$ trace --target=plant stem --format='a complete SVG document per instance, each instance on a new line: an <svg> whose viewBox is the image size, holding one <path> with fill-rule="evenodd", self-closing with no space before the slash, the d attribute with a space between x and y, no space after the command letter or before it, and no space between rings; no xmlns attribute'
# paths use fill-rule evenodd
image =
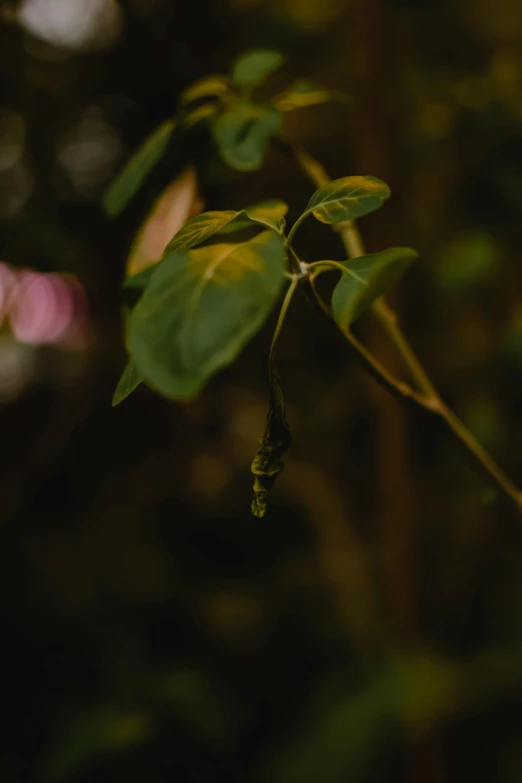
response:
<svg viewBox="0 0 522 783"><path fill-rule="evenodd" d="M312 279L305 277L305 281L310 296L318 307L335 325L371 376L399 402L410 405L436 416L444 425L448 432L466 451L479 471L493 485L514 504L518 512L522 514L522 492L447 405L443 401L401 329L396 315L383 298L376 301L372 309L401 355L419 390L414 389L408 384L399 380L383 366L373 354L354 336L350 330L339 325L334 318L329 307L318 294ZM300 147L278 137L276 142L286 153L290 152L310 179L320 188L331 181L324 167ZM364 246L354 221L341 225L339 232L350 257L358 257L365 254ZM301 263L293 249L289 247L296 262Z"/></svg>
<svg viewBox="0 0 522 783"><path fill-rule="evenodd" d="M380 297L372 304L372 311L383 327L398 351L410 373L411 377L416 383L419 389L429 396L438 397L438 393L416 355L400 326L397 315L387 302L384 297ZM342 225L339 230L341 238L350 258L355 258L365 255L366 251L360 234L354 220Z"/></svg>
<svg viewBox="0 0 522 783"><path fill-rule="evenodd" d="M292 227L289 233L286 241L288 245L291 245L295 234L301 223L305 220L309 213L305 212L298 218Z"/></svg>
<svg viewBox="0 0 522 783"><path fill-rule="evenodd" d="M372 311L383 327L402 358L418 388L426 395L439 398L435 388L404 334L401 328L396 314L382 296L372 304ZM302 170L317 187L322 187L331 181L326 169L305 150L279 137L276 141L286 152L290 152L297 161ZM349 221L335 227L341 238L350 259L365 255L366 251L355 221Z"/></svg>
<svg viewBox="0 0 522 783"><path fill-rule="evenodd" d="M270 380L272 380L274 369L274 358L276 345L283 325L291 302L299 282L299 278L294 276L285 296L283 303L280 310L270 349L268 366L269 364L269 374Z"/></svg>
<svg viewBox="0 0 522 783"><path fill-rule="evenodd" d="M306 279L307 287L315 303L336 327L372 377L400 403L410 405L437 417L445 426L447 430L453 437L468 453L479 472L504 495L512 501L519 513L522 513L522 493L458 418L438 396L426 395L413 389L410 385L399 380L384 367L378 360L353 334L350 330L339 325L334 319L330 309L317 292L312 280Z"/></svg>

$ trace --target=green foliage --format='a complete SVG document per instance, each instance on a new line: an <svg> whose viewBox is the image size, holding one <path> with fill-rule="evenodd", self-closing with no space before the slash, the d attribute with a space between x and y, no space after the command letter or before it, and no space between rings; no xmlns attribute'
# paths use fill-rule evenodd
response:
<svg viewBox="0 0 522 783"><path fill-rule="evenodd" d="M104 198L104 207L108 215L115 217L122 211L137 192L150 172L159 162L165 153L175 128L176 124L173 119L169 119L160 125L147 139L130 160L117 178L110 186Z"/></svg>
<svg viewBox="0 0 522 783"><path fill-rule="evenodd" d="M285 61L280 52L269 50L251 50L241 57L234 65L230 76L214 74L197 81L182 92L180 99L180 110L176 118L166 120L141 146L109 188L103 200L104 210L112 217L117 216L137 193L147 177L165 154L176 129L179 133L178 148L182 145L184 137L193 127L202 123L210 128L222 160L233 169L243 172L258 170L262 165L270 139L279 131L281 124L281 112L334 100L348 102L347 98L341 93L324 89L306 80L298 81L287 90L263 104L257 104L250 97L251 90L262 82Z"/></svg>
<svg viewBox="0 0 522 783"><path fill-rule="evenodd" d="M129 345L132 359L148 384L172 399L188 399L197 395L213 374L233 361L245 345L264 323L280 292L284 276L285 250L283 240L274 231L266 231L249 241L239 244L217 244L184 252L170 251L155 269L148 285L130 318Z"/></svg>
<svg viewBox="0 0 522 783"><path fill-rule="evenodd" d="M272 50L252 50L241 56L235 63L232 70L232 80L235 85L242 87L250 87L258 85L266 79L269 75L283 64L284 58L280 52Z"/></svg>
<svg viewBox="0 0 522 783"><path fill-rule="evenodd" d="M248 217L248 220L239 217L231 224L221 231L221 234L246 228L253 222L272 229L281 233L281 223L288 211L288 207L285 202L278 199L273 199L260 202L244 209Z"/></svg>
<svg viewBox="0 0 522 783"><path fill-rule="evenodd" d="M286 415L284 395L278 378L274 375L271 380L268 415L265 430L260 439L260 446L251 466L251 471L254 475L253 499L251 506L252 513L258 517L263 517L266 513L268 493L273 486L278 476L284 468L283 457L291 443L292 439Z"/></svg>
<svg viewBox="0 0 522 783"><path fill-rule="evenodd" d="M113 406L117 406L133 392L142 382L142 378L132 362L128 362L114 393L112 402Z"/></svg>
<svg viewBox="0 0 522 783"><path fill-rule="evenodd" d="M237 170L245 172L259 169L263 162L267 147L272 136L279 130L281 122L280 113L274 108L261 107L249 102L244 101L236 104L229 110L215 117L212 124L212 128L215 141L222 158L228 165Z"/></svg>
<svg viewBox="0 0 522 783"><path fill-rule="evenodd" d="M189 221L176 234L168 245L166 252L189 250L201 244L217 233L228 233L252 226L261 226L278 230L277 221L286 214L287 208L284 202L274 200L270 202L265 202L240 211L218 211L202 213Z"/></svg>
<svg viewBox="0 0 522 783"><path fill-rule="evenodd" d="M320 222L333 225L354 221L379 209L390 196L390 187L374 176L348 176L321 185L289 232L285 234L287 206L281 200L266 201L241 210L209 211L190 219L168 243L162 259L146 258L152 265L124 282L124 292L131 309L127 331L130 361L115 391L114 405L126 398L142 381L170 399L187 400L197 395L215 373L235 360L246 344L265 322L280 293L285 277L293 279L276 328L269 366L271 388L266 428L252 466L254 482L253 515L264 516L268 491L283 468L283 456L291 440L281 387L273 368L273 348L295 288L325 270L337 269L343 273L333 292L330 310L313 286L308 286L316 303L342 327L349 327L365 310L373 306L421 389L438 400L437 393L402 335L398 338L387 309L377 300L395 285L418 254L409 248L394 248L370 255L361 255L346 262L322 261L306 263L298 258L292 244L296 229L311 214ZM254 171L262 165L269 142L281 126L281 112L341 97L303 80L261 106L252 97L255 88L284 61L279 52L251 51L234 64L231 77L210 76L184 91L178 122L184 134L191 125L201 123L210 129L218 152L226 164L239 171ZM150 167L158 160L167 143L160 132L134 158L113 192L112 209L122 205L134 193ZM320 165L297 148L293 152L306 174L319 185L329 179ZM392 385L397 395L403 395L405 386L384 374L377 360L362 346L357 349L388 389ZM441 414L458 438L466 441L471 452L483 463L482 450L442 406ZM204 244L215 237L260 227L266 230L243 242ZM351 257L362 243L343 238ZM496 480L515 498L510 484L495 472ZM422 408L424 402L410 393Z"/></svg>
<svg viewBox="0 0 522 783"><path fill-rule="evenodd" d="M152 264L134 275L125 278L123 285L123 290L131 292L144 290L151 277L156 265Z"/></svg>
<svg viewBox="0 0 522 783"><path fill-rule="evenodd" d="M343 680L339 682L325 683L313 697L295 737L287 741L269 761L260 778L261 783L315 783L319 780L323 783L337 783L346 778L346 770L350 771L350 781L361 783L372 779L370 772L378 761L375 757L376 748L381 748L395 731L398 720L396 703L397 699L397 686L394 676L387 672L382 672L356 692Z"/></svg>
<svg viewBox="0 0 522 783"><path fill-rule="evenodd" d="M304 79L296 82L275 98L274 103L275 107L280 111L286 112L328 102L334 102L351 103L350 99L342 93L335 91L324 89L312 82Z"/></svg>
<svg viewBox="0 0 522 783"><path fill-rule="evenodd" d="M184 90L181 95L181 105L185 105L202 100L210 100L220 98L227 94L231 88L227 77L218 74L206 77L194 83Z"/></svg>
<svg viewBox="0 0 522 783"><path fill-rule="evenodd" d="M242 717L242 712L232 693L206 671L198 667L181 665L154 671L139 661L127 672L118 670L126 695L123 705L120 698L114 698L111 702L84 708L61 716L49 746L37 783L66 783L76 779L76 775L90 763L106 758L113 758L130 748L134 749L152 740L157 736L162 716L168 716L204 745L218 752L229 748L235 743ZM117 674L110 679L113 685ZM147 707L141 706L145 700Z"/></svg>
<svg viewBox="0 0 522 783"><path fill-rule="evenodd" d="M248 219L246 212L230 211L223 211L205 212L193 218L180 229L173 238L167 247L166 253L177 251L186 251L199 245L226 227L239 216L243 216Z"/></svg>
<svg viewBox="0 0 522 783"><path fill-rule="evenodd" d="M52 748L45 763L38 783L68 783L87 762L94 758L97 759L123 751L127 748L141 745L150 737L152 728L150 714L132 709L123 709L109 705L100 705L71 716L64 724L61 733L61 741L57 746Z"/></svg>
<svg viewBox="0 0 522 783"><path fill-rule="evenodd" d="M486 232L477 230L472 232L460 235L448 243L444 244L439 253L436 262L435 271L437 282L445 288L458 293L468 290L474 286L490 282L494 277L498 270L499 249L491 235Z"/></svg>
<svg viewBox="0 0 522 783"><path fill-rule="evenodd" d="M385 200L390 197L390 191L387 185L378 178L370 176L352 176L335 180L322 187L314 193L307 206L304 215L313 214L321 223L334 224L360 218L380 208Z"/></svg>
<svg viewBox="0 0 522 783"><path fill-rule="evenodd" d="M230 748L235 743L243 715L241 708L230 691L202 668L180 666L157 677L151 696L155 696L165 710L169 712L195 736L199 738L206 746L218 751Z"/></svg>
<svg viewBox="0 0 522 783"><path fill-rule="evenodd" d="M342 263L345 271L334 290L332 298L332 309L334 317L341 326L347 327L357 319L364 311L370 307L374 300L388 292L398 281L411 264L417 257L417 252L409 248L392 248L381 252L360 257Z"/></svg>

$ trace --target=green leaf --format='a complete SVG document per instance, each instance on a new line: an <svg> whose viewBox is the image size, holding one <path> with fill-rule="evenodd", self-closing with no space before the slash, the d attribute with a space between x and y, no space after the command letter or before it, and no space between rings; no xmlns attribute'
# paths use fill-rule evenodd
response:
<svg viewBox="0 0 522 783"><path fill-rule="evenodd" d="M125 278L122 285L122 297L123 303L131 309L134 308L146 287L158 262L156 262L135 275L131 276Z"/></svg>
<svg viewBox="0 0 522 783"><path fill-rule="evenodd" d="M188 250L199 245L216 234L228 234L254 226L269 228L281 233L280 222L288 210L288 206L282 201L273 199L265 201L248 207L244 210L236 211L207 212L199 215L187 222L173 238L165 252L170 252L174 250ZM158 262L150 265L133 276L126 277L123 283L123 290L130 295L130 300L134 306L136 302L136 294L142 292L148 284Z"/></svg>
<svg viewBox="0 0 522 783"><path fill-rule="evenodd" d="M155 269L156 264L152 264L134 275L126 278L123 283L123 288L125 291L144 290L148 283Z"/></svg>
<svg viewBox="0 0 522 783"><path fill-rule="evenodd" d="M398 683L393 675L385 671L375 675L372 681L363 681L356 691L345 676L332 676L313 691L289 737L283 734L276 747L262 765L259 778L262 783L339 783L344 780L353 783L367 783L371 780L385 780L380 764L385 768L390 764L390 745L400 726L397 704Z"/></svg>
<svg viewBox="0 0 522 783"><path fill-rule="evenodd" d="M103 199L103 206L108 215L115 217L122 211L137 192L148 175L165 154L175 126L175 120L169 119L159 126L147 139L130 160L119 175L110 186Z"/></svg>
<svg viewBox="0 0 522 783"><path fill-rule="evenodd" d="M278 221L287 211L287 205L280 201L275 200L260 203L245 210L235 211L211 211L202 213L188 221L175 235L164 252L169 253L173 251L184 251L192 249L218 233L231 233L254 225L272 229L279 232Z"/></svg>
<svg viewBox="0 0 522 783"><path fill-rule="evenodd" d="M205 99L217 99L228 93L230 87L228 77L221 75L211 75L195 82L184 90L181 94L181 104L186 105L193 102Z"/></svg>
<svg viewBox="0 0 522 783"><path fill-rule="evenodd" d="M245 243L212 245L184 252L170 251L156 268L142 297L131 314L128 343L132 359L148 384L168 397L183 400L196 396L215 372L233 362L244 346L263 324L279 295L284 278L285 260L284 240L274 231L266 231Z"/></svg>
<svg viewBox="0 0 522 783"><path fill-rule="evenodd" d="M332 311L337 322L342 326L347 327L354 321L369 307L375 299L384 294L395 285L413 261L417 258L418 254L410 248L392 248L379 253L363 256L343 263L342 265L347 271L342 276L334 290L332 300Z"/></svg>
<svg viewBox="0 0 522 783"><path fill-rule="evenodd" d="M340 102L350 104L351 102L349 97L340 92L325 89L307 80L300 80L275 98L274 104L277 109L284 112L328 102Z"/></svg>
<svg viewBox="0 0 522 783"><path fill-rule="evenodd" d="M227 226L238 217L243 214L247 217L245 212L229 210L227 211L212 211L201 213L187 222L175 235L168 245L165 252L167 254L176 251L187 251L201 244Z"/></svg>
<svg viewBox="0 0 522 783"><path fill-rule="evenodd" d="M310 200L305 211L305 215L312 213L321 223L334 224L359 218L380 208L385 200L389 198L390 191L387 185L379 179L371 176L353 176L335 180L317 190Z"/></svg>
<svg viewBox="0 0 522 783"><path fill-rule="evenodd" d="M229 111L216 117L212 124L214 138L221 156L226 164L235 169L243 172L255 170L261 167L270 138L279 130L281 122L280 112L273 108L264 108L242 101Z"/></svg>
<svg viewBox="0 0 522 783"><path fill-rule="evenodd" d="M153 716L135 709L124 710L110 705L99 705L85 708L77 713L64 713L59 724L57 734L43 758L38 778L38 783L68 783L82 774L95 759L104 759L140 746L154 736L155 729Z"/></svg>
<svg viewBox="0 0 522 783"><path fill-rule="evenodd" d="M281 234L280 222L288 212L288 207L286 203L280 200L273 200L261 202L244 209L250 220L261 225L271 228ZM237 218L233 225L237 228L241 218ZM247 227L245 225L240 227Z"/></svg>
<svg viewBox="0 0 522 783"><path fill-rule="evenodd" d="M113 396L112 402L113 408L119 404L125 399L142 383L143 379L132 362L129 361L119 381Z"/></svg>
<svg viewBox="0 0 522 783"><path fill-rule="evenodd" d="M260 84L271 73L281 66L285 59L280 52L273 50L252 50L241 56L235 63L232 70L232 80L235 85L240 86L254 86Z"/></svg>
<svg viewBox="0 0 522 783"><path fill-rule="evenodd" d="M183 115L182 124L184 130L188 131L206 120L217 113L219 107L218 103L212 102L214 103L205 103L187 112Z"/></svg>
<svg viewBox="0 0 522 783"><path fill-rule="evenodd" d="M265 515L267 506L267 497L277 478L284 468L283 458L292 441L290 430L286 418L284 395L278 377L273 375L271 381L268 416L265 430L260 439L260 446L251 466L251 471L254 475L253 499L251 506L251 514L261 518Z"/></svg>

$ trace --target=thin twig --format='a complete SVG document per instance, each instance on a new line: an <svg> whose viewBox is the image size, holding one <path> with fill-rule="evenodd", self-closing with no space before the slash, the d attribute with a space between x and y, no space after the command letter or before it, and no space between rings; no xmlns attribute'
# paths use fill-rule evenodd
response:
<svg viewBox="0 0 522 783"><path fill-rule="evenodd" d="M317 292L312 280L306 279L306 286L311 297L319 309L332 322L355 353L361 363L373 378L400 403L414 407L437 417L453 437L468 453L478 471L502 493L512 501L520 513L522 513L522 493L458 418L440 398L418 392L408 384L399 380L387 370L365 346L356 338L350 330L338 324L327 305Z"/></svg>
<svg viewBox="0 0 522 783"><path fill-rule="evenodd" d="M518 512L522 514L522 492L441 398L399 325L397 316L384 299L377 300L372 309L401 355L419 390L414 389L408 384L399 380L383 366L371 352L354 336L350 330L339 325L325 302L321 299L310 277L305 277L304 281L310 296L322 313L327 316L357 355L358 359L377 382L400 403L410 405L436 416L444 425L449 434L463 447L480 473L515 505ZM302 169L317 186L321 187L331 181L324 167L309 155L304 149L279 137L274 141L279 148L295 157ZM349 221L340 227L340 233L350 258L359 257L365 254L363 242L354 221ZM301 263L294 250L290 248L294 261L297 265Z"/></svg>
<svg viewBox="0 0 522 783"><path fill-rule="evenodd" d="M397 315L382 296L372 304L372 311L383 327L400 355L418 389L428 396L438 397L436 390L402 330ZM285 154L289 154L294 157L303 171L316 187L322 187L331 182L331 178L322 164L317 161L305 150L300 146L292 143L281 137L277 137L275 143ZM334 227L341 237L349 258L357 258L365 255L366 251L355 221L351 220Z"/></svg>
<svg viewBox="0 0 522 783"><path fill-rule="evenodd" d="M279 337L282 328L289 308L296 289L299 282L299 277L294 275L291 283L287 290L286 294L279 313L278 319L271 343L268 366L270 380L272 380L274 373L275 350Z"/></svg>

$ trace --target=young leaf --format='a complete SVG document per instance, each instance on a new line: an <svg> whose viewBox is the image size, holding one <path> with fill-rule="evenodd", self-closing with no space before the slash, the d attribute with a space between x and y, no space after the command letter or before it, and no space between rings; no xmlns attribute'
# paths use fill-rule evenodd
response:
<svg viewBox="0 0 522 783"><path fill-rule="evenodd" d="M280 200L267 200L248 207L245 210L250 220L272 229L280 233L281 232L280 221L284 218L288 211L288 207L286 203Z"/></svg>
<svg viewBox="0 0 522 783"><path fill-rule="evenodd" d="M417 252L411 249L398 247L390 249L374 254L364 256L342 263L347 271L342 276L334 290L332 298L332 312L337 322L342 326L347 327L354 321L369 307L376 298L383 295L395 285L410 265L417 257Z"/></svg>
<svg viewBox="0 0 522 783"><path fill-rule="evenodd" d="M156 268L146 289L131 315L128 342L132 359L148 384L168 397L183 400L196 396L214 373L234 360L245 345L263 324L279 295L284 278L285 248L283 239L273 231L265 231L246 243L211 245L185 252L170 251Z"/></svg>
<svg viewBox="0 0 522 783"><path fill-rule="evenodd" d="M281 53L273 50L252 50L241 56L235 63L232 70L232 80L235 85L240 86L254 86L260 84L271 73L281 66L285 59Z"/></svg>
<svg viewBox="0 0 522 783"><path fill-rule="evenodd" d="M197 81L185 89L181 94L181 105L185 106L190 103L201 100L206 99L210 100L220 98L230 90L228 78L222 75L212 75Z"/></svg>
<svg viewBox="0 0 522 783"><path fill-rule="evenodd" d="M256 225L275 230L279 232L277 222L286 212L288 208L282 201L275 200L261 203L240 211L211 211L203 213L193 218L177 232L167 247L166 252L189 250L199 245L217 233L232 233Z"/></svg>
<svg viewBox="0 0 522 783"><path fill-rule="evenodd" d="M335 180L317 190L310 200L304 214L313 214L319 221L329 224L334 224L359 218L372 212L381 207L383 202L390 197L390 191L387 185L377 178L370 176L353 176Z"/></svg>
<svg viewBox="0 0 522 783"><path fill-rule="evenodd" d="M203 124L210 117L216 114L219 108L219 104L216 101L211 103L205 103L184 113L182 116L182 126L184 131L189 131L199 124Z"/></svg>
<svg viewBox="0 0 522 783"><path fill-rule="evenodd" d="M170 253L176 251L187 251L201 244L227 226L242 214L247 214L237 211L227 210L229 211L211 211L200 214L188 221L174 236L167 246L165 253Z"/></svg>
<svg viewBox="0 0 522 783"><path fill-rule="evenodd" d="M248 207L244 211L247 217L242 217L239 213L237 218L229 224L220 229L219 234L225 234L232 233L249 227L253 222L281 233L279 222L288 213L288 207L283 201L277 200L267 200Z"/></svg>
<svg viewBox="0 0 522 783"><path fill-rule="evenodd" d="M169 119L159 126L148 138L126 165L123 170L110 186L103 199L103 206L108 215L115 217L121 212L136 193L148 175L164 155L175 127L175 120Z"/></svg>
<svg viewBox="0 0 522 783"><path fill-rule="evenodd" d="M129 361L119 381L113 396L112 403L113 407L119 404L125 399L142 383L143 379L132 362Z"/></svg>
<svg viewBox="0 0 522 783"><path fill-rule="evenodd" d="M340 92L324 89L310 81L304 80L300 80L275 98L274 105L277 109L284 112L328 102L334 102L351 103L349 97Z"/></svg>
<svg viewBox="0 0 522 783"><path fill-rule="evenodd" d="M221 156L226 164L235 169L243 172L255 170L261 167L270 138L279 130L281 122L281 115L276 109L259 107L246 102L241 102L230 110L214 118L212 125L214 138Z"/></svg>
<svg viewBox="0 0 522 783"><path fill-rule="evenodd" d="M284 468L283 457L291 443L292 439L286 416L284 397L279 379L273 374L271 381L268 416L265 430L260 439L260 446L251 466L251 471L254 476L253 497L251 507L252 514L261 518L265 515L267 506L267 497L277 478Z"/></svg>

